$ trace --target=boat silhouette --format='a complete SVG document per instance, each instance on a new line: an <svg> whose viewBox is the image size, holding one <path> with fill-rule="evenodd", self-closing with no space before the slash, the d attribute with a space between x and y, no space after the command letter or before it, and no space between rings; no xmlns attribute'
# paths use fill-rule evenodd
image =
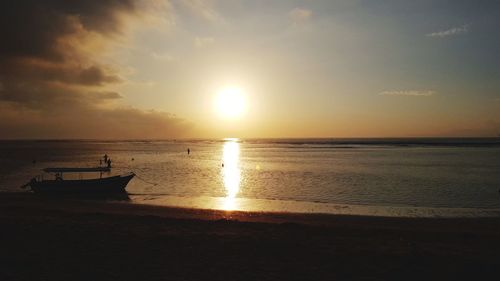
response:
<svg viewBox="0 0 500 281"><path fill-rule="evenodd" d="M93 168L47 168L43 169L44 172L53 174L54 179L45 179L42 177L34 177L26 184L21 187L24 188L29 187L33 192L43 194L103 194L124 193L128 182L136 175L132 172L116 176L102 177L102 172L110 172L110 167L95 167ZM101 173L99 178L86 179L71 179L67 180L62 178L64 173L95 173L97 172Z"/></svg>

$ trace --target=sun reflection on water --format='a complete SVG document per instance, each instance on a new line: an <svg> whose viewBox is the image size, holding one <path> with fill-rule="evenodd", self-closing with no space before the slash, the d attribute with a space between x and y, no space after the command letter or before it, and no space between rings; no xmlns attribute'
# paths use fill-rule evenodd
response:
<svg viewBox="0 0 500 281"><path fill-rule="evenodd" d="M235 198L238 193L240 189L241 171L239 165L239 160L240 146L237 139L226 139L223 148L223 154L222 173L224 185L226 192L226 196L223 203L222 209L227 210L233 210L237 207Z"/></svg>

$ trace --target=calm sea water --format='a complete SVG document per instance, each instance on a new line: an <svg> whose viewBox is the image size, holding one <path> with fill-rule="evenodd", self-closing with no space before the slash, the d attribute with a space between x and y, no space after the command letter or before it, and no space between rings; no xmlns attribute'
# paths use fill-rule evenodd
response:
<svg viewBox="0 0 500 281"><path fill-rule="evenodd" d="M396 207L408 210L442 208L500 209L500 139L305 139L239 140L219 140L165 141L0 141L0 191L22 191L18 187L40 172L41 168L58 166L91 167L99 164L99 158L106 153L113 159L113 174L133 171L138 175L129 185L127 189L133 202L212 208L266 210L285 210L319 212L348 208L354 209L368 206L379 210Z"/></svg>

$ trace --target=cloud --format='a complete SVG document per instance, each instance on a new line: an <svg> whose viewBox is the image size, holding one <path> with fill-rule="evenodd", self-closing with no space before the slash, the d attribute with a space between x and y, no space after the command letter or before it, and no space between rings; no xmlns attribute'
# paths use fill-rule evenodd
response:
<svg viewBox="0 0 500 281"><path fill-rule="evenodd" d="M440 38L450 36L458 35L467 33L469 29L468 25L464 25L460 27L454 27L446 30L434 32L426 34L427 37L436 37Z"/></svg>
<svg viewBox="0 0 500 281"><path fill-rule="evenodd" d="M151 55L154 59L164 61L170 62L175 60L175 57L167 53L160 53L152 52Z"/></svg>
<svg viewBox="0 0 500 281"><path fill-rule="evenodd" d="M6 80L15 80L21 76L25 80L43 82L56 82L64 84L73 85L99 86L107 84L119 83L122 80L119 76L111 67L97 64L93 64L86 66L69 62L53 62L41 59L21 58L3 59L4 66L0 68L0 75Z"/></svg>
<svg viewBox="0 0 500 281"><path fill-rule="evenodd" d="M202 0L183 0L182 2L192 13L201 18L211 23L226 24L225 20L213 7L212 1Z"/></svg>
<svg viewBox="0 0 500 281"><path fill-rule="evenodd" d="M379 95L386 96L418 96L425 97L432 96L436 94L436 92L431 90L395 90L391 91L384 91L380 93L379 94Z"/></svg>
<svg viewBox="0 0 500 281"><path fill-rule="evenodd" d="M11 56L26 56L55 61L64 60L73 50L67 48L71 41L92 33L106 34L111 35L122 31L123 21L122 15L134 13L136 6L135 1L129 0L75 1L53 0L44 1L28 0L21 0L10 3L5 3L0 12L1 18L0 30L3 37L0 46L0 54Z"/></svg>
<svg viewBox="0 0 500 281"><path fill-rule="evenodd" d="M213 37L195 37L194 42L194 46L198 48L202 48L210 46L214 44L215 40Z"/></svg>
<svg viewBox="0 0 500 281"><path fill-rule="evenodd" d="M0 121L0 129L3 138L15 139L20 138L55 139L75 138L80 139L164 139L184 136L194 126L185 120L174 115L158 111L146 111L128 107L122 107L104 110L89 107L55 108L53 112L26 108L18 108L11 104L0 103L0 110L2 114ZM65 115L64 119L59 118Z"/></svg>
<svg viewBox="0 0 500 281"><path fill-rule="evenodd" d="M151 10L169 6L158 0L96 0L76 1L54 0L41 1L35 0L19 0L0 4L0 33L3 39L0 47L0 127L3 138L12 137L74 137L83 138L100 137L111 138L138 137L142 138L174 136L182 131L182 125L188 131L187 122L168 113L145 111L121 104L122 96L113 89L126 80L122 75L128 71L122 66L105 63L103 57L107 50L117 46L135 24L151 21Z"/></svg>
<svg viewBox="0 0 500 281"><path fill-rule="evenodd" d="M299 24L307 21L311 18L312 14L312 11L307 9L299 8L295 8L289 12L289 16L290 18L294 23L295 24Z"/></svg>

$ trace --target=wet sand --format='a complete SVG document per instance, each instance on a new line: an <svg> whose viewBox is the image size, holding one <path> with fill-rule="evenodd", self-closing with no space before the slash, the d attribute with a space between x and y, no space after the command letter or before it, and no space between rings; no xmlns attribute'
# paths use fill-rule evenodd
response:
<svg viewBox="0 0 500 281"><path fill-rule="evenodd" d="M497 280L500 273L500 218L394 218L334 215L212 211L149 206L133 204L42 198L30 194L0 193L0 280L424 280Z"/></svg>

